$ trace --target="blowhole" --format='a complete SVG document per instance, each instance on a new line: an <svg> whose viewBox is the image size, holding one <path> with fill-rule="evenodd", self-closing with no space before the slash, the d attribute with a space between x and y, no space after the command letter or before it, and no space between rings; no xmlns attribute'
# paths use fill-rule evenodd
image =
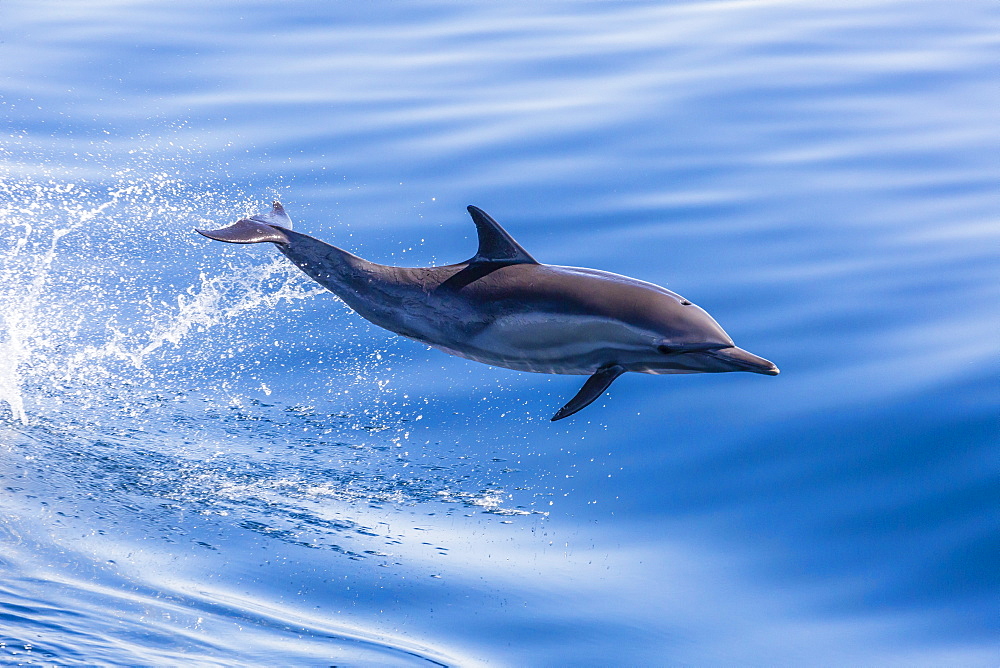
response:
<svg viewBox="0 0 1000 668"><path fill-rule="evenodd" d="M690 305L693 303L685 299L682 299L680 303L685 306Z"/></svg>

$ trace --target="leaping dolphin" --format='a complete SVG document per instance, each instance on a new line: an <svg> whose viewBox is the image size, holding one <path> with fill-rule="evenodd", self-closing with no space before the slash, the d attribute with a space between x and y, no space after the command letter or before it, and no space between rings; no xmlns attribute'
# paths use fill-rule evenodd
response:
<svg viewBox="0 0 1000 668"><path fill-rule="evenodd" d="M531 372L590 376L576 395L553 415L553 422L574 414L598 399L617 377L628 371L653 374L747 371L768 375L780 373L775 364L735 346L731 338L707 312L672 291L653 284L604 271L540 264L491 217L476 206L467 207L478 231L479 249L470 260L446 266L409 268L375 264L319 240L289 229L291 222L280 203L275 201L271 211L242 219L228 227L212 231L196 230L210 239L239 244L271 242L297 266L367 320L383 328L451 354L495 366Z"/></svg>

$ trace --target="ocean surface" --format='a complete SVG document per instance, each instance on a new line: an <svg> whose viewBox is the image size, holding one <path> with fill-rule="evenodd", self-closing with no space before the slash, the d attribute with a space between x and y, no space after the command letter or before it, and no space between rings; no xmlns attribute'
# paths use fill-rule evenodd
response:
<svg viewBox="0 0 1000 668"><path fill-rule="evenodd" d="M0 665L381 666L997 666L1000 654L1000 6L996 1L421 2L46 1L0 4ZM269 207L281 199L296 228L374 261L411 266L458 262L475 253L476 234L464 206L482 206L541 262L608 270L664 285L706 308L742 347L776 362L783 374L626 375L589 409L555 424L548 420L583 380L498 369L449 356L371 326L265 245L242 247L213 243L195 234Z"/></svg>

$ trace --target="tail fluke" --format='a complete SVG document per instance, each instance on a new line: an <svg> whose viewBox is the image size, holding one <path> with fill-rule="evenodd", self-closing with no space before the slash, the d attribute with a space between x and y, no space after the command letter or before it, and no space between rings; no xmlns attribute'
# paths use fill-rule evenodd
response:
<svg viewBox="0 0 1000 668"><path fill-rule="evenodd" d="M263 213L258 213L249 219L257 221L267 224L290 228L292 222L280 202L274 200L271 212Z"/></svg>
<svg viewBox="0 0 1000 668"><path fill-rule="evenodd" d="M247 244L270 242L278 244L288 244L290 241L280 228L289 227L292 223L279 202L274 202L271 212L257 214L249 218L242 219L228 227L216 230L207 230L195 229L198 233L211 239L230 243Z"/></svg>

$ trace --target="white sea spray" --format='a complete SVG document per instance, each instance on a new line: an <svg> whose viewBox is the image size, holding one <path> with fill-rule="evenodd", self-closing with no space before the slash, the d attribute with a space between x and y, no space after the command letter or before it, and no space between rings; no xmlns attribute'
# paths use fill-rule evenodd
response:
<svg viewBox="0 0 1000 668"><path fill-rule="evenodd" d="M193 227L213 221L217 226L256 204L232 196L225 198L203 184L191 184L164 168L140 170L141 164L113 170L100 181L73 178L73 174L27 172L8 162L0 162L0 228L7 232L0 240L0 409L22 424L28 424L34 399L56 396L86 406L95 395L153 378L150 362L195 334L274 307L278 303L305 300L323 291L304 282L293 268L279 261L227 263L199 271L185 286L172 277L159 289L159 276L179 265L174 247L192 243ZM164 247L164 266L151 266L132 249L158 243Z"/></svg>

